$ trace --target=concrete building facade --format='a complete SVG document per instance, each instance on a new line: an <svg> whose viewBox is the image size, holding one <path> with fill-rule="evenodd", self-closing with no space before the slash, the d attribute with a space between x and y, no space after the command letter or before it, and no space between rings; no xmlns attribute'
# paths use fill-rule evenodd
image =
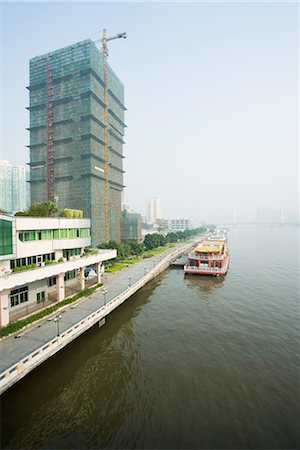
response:
<svg viewBox="0 0 300 450"><path fill-rule="evenodd" d="M75 283L81 290L85 288L86 274L93 267L96 273L96 283L101 283L101 265L104 261L116 257L116 250L97 250L86 253L85 248L91 245L90 228L90 219L41 218L31 217L0 215L0 326L5 325L11 321L25 316L44 306L63 300L66 296L66 292L72 293L71 285Z"/></svg>
<svg viewBox="0 0 300 450"><path fill-rule="evenodd" d="M106 127L104 120L104 70L103 57L96 45L89 39L76 44L30 59L30 104L29 108L30 114L30 172L31 202L40 202L56 199L59 208L71 208L83 210L85 217L91 218L91 234L93 247L105 240L105 178L104 131ZM121 241L121 195L123 188L123 174L124 114L124 86L109 66L108 69L108 172L109 230L111 239ZM49 199L49 182L53 191Z"/></svg>
<svg viewBox="0 0 300 450"><path fill-rule="evenodd" d="M192 222L191 219L185 219L179 218L181 219L170 219L166 221L167 226L168 230L172 232L188 230L193 229L194 227Z"/></svg>

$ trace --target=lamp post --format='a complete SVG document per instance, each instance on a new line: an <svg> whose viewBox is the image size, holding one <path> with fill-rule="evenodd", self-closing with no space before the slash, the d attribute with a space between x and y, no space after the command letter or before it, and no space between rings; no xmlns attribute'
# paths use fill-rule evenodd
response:
<svg viewBox="0 0 300 450"><path fill-rule="evenodd" d="M59 327L59 322L62 318L62 317L61 313L60 315L55 316L53 320L55 323L56 321L57 327L57 336L58 338L60 334Z"/></svg>
<svg viewBox="0 0 300 450"><path fill-rule="evenodd" d="M106 299L107 289L103 289L105 290L102 290L102 292L104 299L104 307L106 304Z"/></svg>

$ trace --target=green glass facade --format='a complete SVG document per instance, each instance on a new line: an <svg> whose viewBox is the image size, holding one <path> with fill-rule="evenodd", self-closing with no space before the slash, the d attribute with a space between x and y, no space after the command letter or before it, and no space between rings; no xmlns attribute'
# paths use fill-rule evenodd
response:
<svg viewBox="0 0 300 450"><path fill-rule="evenodd" d="M83 210L85 217L91 218L91 229L92 245L95 246L105 240L104 169L104 106L103 57L92 40L87 40L30 60L30 104L29 108L30 114L30 174L31 202L47 201L46 167L47 125L47 95L46 80L47 76L46 63L47 57L51 74L53 92L51 98L53 117L52 123L54 158L54 196L58 198L58 208L71 208ZM121 241L121 194L123 187L123 178L124 110L124 87L109 66L108 75L108 88L109 174L109 203L110 239Z"/></svg>
<svg viewBox="0 0 300 450"><path fill-rule="evenodd" d="M9 255L13 254L12 230L12 223L13 222L2 219L0 219L0 256Z"/></svg>
<svg viewBox="0 0 300 450"><path fill-rule="evenodd" d="M75 228L73 229L57 229L51 230L53 229L43 230L26 230L19 232L19 239L22 241L46 240L53 239L65 239L84 238L90 236L90 228Z"/></svg>

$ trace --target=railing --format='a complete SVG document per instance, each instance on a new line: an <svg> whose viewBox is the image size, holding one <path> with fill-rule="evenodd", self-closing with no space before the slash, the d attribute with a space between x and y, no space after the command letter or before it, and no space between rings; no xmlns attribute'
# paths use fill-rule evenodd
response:
<svg viewBox="0 0 300 450"><path fill-rule="evenodd" d="M60 334L59 336L55 337L23 358L0 374L0 394L2 393L20 379L48 358L64 347L73 340L98 322L99 322L109 314L159 273L167 267L174 258L188 250L191 244L185 246L176 250L164 258L145 275L109 302L87 316Z"/></svg>
<svg viewBox="0 0 300 450"><path fill-rule="evenodd" d="M184 268L184 270L186 270L198 272L204 272L202 271L209 272L222 272L220 273L226 272L227 268L227 264L226 266L221 268L215 267L205 267L191 266L185 265Z"/></svg>
<svg viewBox="0 0 300 450"><path fill-rule="evenodd" d="M188 257L191 259L200 260L222 260L226 257L223 255L205 256L196 255L194 254L196 253L189 253Z"/></svg>

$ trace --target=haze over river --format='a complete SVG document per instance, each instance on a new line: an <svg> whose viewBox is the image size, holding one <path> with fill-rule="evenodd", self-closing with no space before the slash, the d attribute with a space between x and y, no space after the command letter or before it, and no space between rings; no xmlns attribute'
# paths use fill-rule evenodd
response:
<svg viewBox="0 0 300 450"><path fill-rule="evenodd" d="M95 327L4 394L1 403L2 448L85 449L93 448L164 449L300 449L299 414L299 378L298 227L239 227L229 231L229 246L231 258L228 275L224 278L184 277L182 270L168 270L142 289L109 317L105 326L100 329Z"/></svg>

